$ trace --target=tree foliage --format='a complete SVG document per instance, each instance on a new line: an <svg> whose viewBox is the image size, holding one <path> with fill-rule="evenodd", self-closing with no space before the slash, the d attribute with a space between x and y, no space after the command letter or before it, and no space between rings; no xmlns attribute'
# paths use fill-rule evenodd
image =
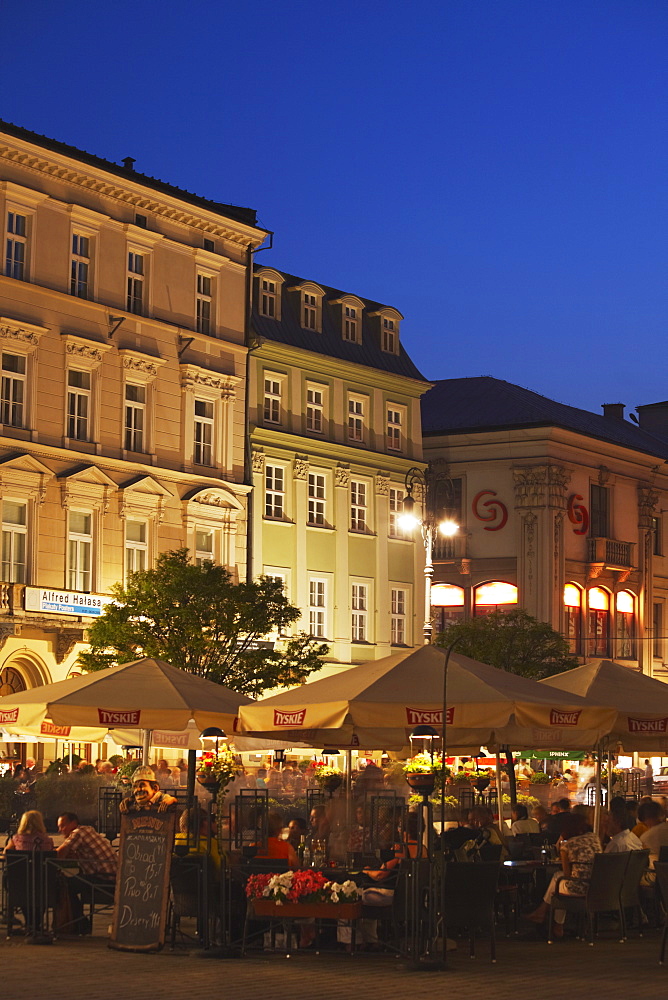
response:
<svg viewBox="0 0 668 1000"><path fill-rule="evenodd" d="M117 585L113 588L114 602L106 606L105 613L90 626L88 637L90 650L79 655L79 662L88 672L147 656L161 658L182 669L251 696L258 696L267 688L298 684L321 665L320 659L329 649L304 633L278 641L274 649L257 647L273 630L281 633L299 619L301 611L289 602L279 581L264 576L252 583L234 583L226 568L207 562L198 567L189 562L187 548L160 554L155 568L133 574L125 586Z"/></svg>
<svg viewBox="0 0 668 1000"><path fill-rule="evenodd" d="M490 614L455 623L437 638L436 644L445 647L457 640L456 651L488 664L522 676L538 679L568 670L579 665L577 660L569 651L567 640L549 625L534 618L520 608L509 612L496 611Z"/></svg>

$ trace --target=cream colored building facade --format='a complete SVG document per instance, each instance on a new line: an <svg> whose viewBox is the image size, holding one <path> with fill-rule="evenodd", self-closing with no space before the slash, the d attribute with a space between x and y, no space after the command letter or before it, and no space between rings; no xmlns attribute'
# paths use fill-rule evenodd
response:
<svg viewBox="0 0 668 1000"><path fill-rule="evenodd" d="M436 551L432 601L436 627L500 607L520 606L568 637L572 652L583 660L609 656L645 673L667 679L668 543L664 532L668 502L668 420L650 419L658 407L638 407L639 426L625 420L621 404L606 406L602 415L563 405L493 377L440 380L423 400L424 458L445 458L456 486L462 531L453 542L444 541Z"/></svg>
<svg viewBox="0 0 668 1000"><path fill-rule="evenodd" d="M419 643L422 600L414 585L420 571L421 545L403 534L397 524L407 471L422 460L419 402L429 385L411 362L401 343L401 315L397 309L256 264L249 391L253 486L252 531L253 573L281 578L291 601L302 609L300 628L329 643L325 673L391 654L392 650Z"/></svg>
<svg viewBox="0 0 668 1000"><path fill-rule="evenodd" d="M246 310L250 253L267 234L256 226L254 211L208 201L137 173L128 160L121 167L9 125L0 127L0 217L3 227L3 264L0 279L0 347L2 362L0 404L0 497L2 508L2 570L0 588L0 694L66 677L74 669L90 618L104 603L86 595L104 595L133 570L153 565L158 552L186 545L200 559L214 558L243 579L247 570L245 456Z"/></svg>

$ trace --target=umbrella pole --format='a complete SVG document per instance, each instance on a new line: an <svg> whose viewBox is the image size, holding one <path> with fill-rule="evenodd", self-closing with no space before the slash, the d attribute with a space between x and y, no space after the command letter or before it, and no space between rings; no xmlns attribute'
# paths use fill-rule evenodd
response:
<svg viewBox="0 0 668 1000"><path fill-rule="evenodd" d="M148 767L151 744L152 729L144 729L142 732L142 764Z"/></svg>
<svg viewBox="0 0 668 1000"><path fill-rule="evenodd" d="M608 750L607 759L607 806L609 810L612 796L613 777L612 772L612 753Z"/></svg>
<svg viewBox="0 0 668 1000"><path fill-rule="evenodd" d="M601 800L601 760L602 752L599 744L596 751L595 793L594 822L594 832L600 836Z"/></svg>
<svg viewBox="0 0 668 1000"><path fill-rule="evenodd" d="M504 817L504 810L501 771L501 759L499 749L496 752L496 781L498 805L499 824L499 828L503 833Z"/></svg>

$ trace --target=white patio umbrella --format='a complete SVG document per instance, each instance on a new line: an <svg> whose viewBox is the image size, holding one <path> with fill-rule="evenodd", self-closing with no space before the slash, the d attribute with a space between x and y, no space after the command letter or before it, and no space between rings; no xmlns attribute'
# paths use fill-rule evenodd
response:
<svg viewBox="0 0 668 1000"><path fill-rule="evenodd" d="M443 722L443 687L447 651L431 644L371 662L241 707L239 717L240 731L248 735L306 741L314 746L345 747L355 745L397 750L408 746L411 730L420 723L440 728ZM573 695L547 688L534 681L495 668L454 652L449 658L446 715L448 747L533 746L544 749L593 747L612 727L615 710Z"/></svg>
<svg viewBox="0 0 668 1000"><path fill-rule="evenodd" d="M235 731L239 705L249 703L251 699L222 686L178 669L164 661L152 658L143 658L135 661L0 698L0 726L17 732L44 727L61 727L55 738L74 739L72 732L80 726L101 732L100 739L111 730L130 727L143 730L145 759L150 745L150 732L155 729L182 730L193 720L200 731L208 727L217 726L230 733ZM70 734L63 733L69 727Z"/></svg>

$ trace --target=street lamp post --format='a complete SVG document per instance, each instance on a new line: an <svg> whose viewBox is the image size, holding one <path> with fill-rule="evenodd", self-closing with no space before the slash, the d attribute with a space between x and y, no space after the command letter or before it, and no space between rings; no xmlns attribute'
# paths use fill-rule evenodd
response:
<svg viewBox="0 0 668 1000"><path fill-rule="evenodd" d="M416 526L420 527L425 549L425 574L423 644L430 644L432 639L431 589L434 572L433 560L434 542L439 534L448 537L455 535L459 528L454 516L454 492L452 480L448 473L446 464L441 461L430 461L424 470L414 466L407 472L405 479L406 496L403 501L400 525L406 530L413 530ZM414 491L421 495L421 517L416 512L416 502Z"/></svg>

